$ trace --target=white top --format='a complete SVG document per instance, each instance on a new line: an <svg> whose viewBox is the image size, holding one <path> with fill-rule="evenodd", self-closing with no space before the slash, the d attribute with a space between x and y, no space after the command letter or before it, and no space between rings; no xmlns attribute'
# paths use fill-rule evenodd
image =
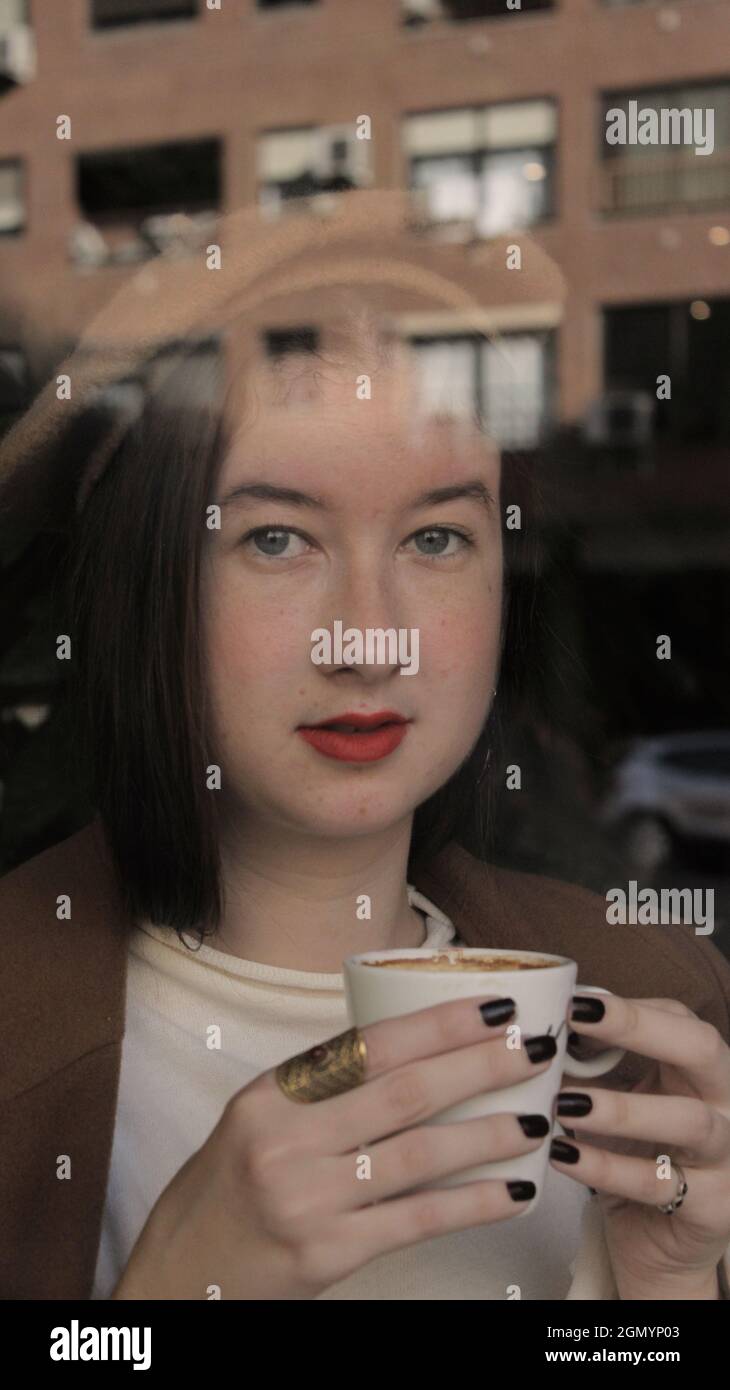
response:
<svg viewBox="0 0 730 1390"><path fill-rule="evenodd" d="M92 1299L108 1299L123 1271L135 1242L158 1197L184 1163L205 1142L230 1098L260 1073L350 1027L342 974L296 971L244 960L204 945L191 951L172 929L145 924L137 927L130 938L125 1030L110 1169ZM514 1284L523 1299L617 1298L597 1202L581 1184L549 1167L546 1187L537 1209L527 1217L447 1234L383 1255L317 1296L327 1300L475 1300L515 1298ZM427 949L460 944L449 918L409 884L409 902L426 917ZM220 1046L209 1046L212 1026L220 1029Z"/></svg>

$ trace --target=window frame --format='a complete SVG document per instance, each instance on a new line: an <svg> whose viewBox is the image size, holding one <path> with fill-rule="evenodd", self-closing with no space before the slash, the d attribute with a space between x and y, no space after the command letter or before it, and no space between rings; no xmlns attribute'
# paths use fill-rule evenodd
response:
<svg viewBox="0 0 730 1390"><path fill-rule="evenodd" d="M22 215L22 222L16 227L6 229L0 226L0 243L11 238L15 238L28 234L28 162L24 156L11 156L9 157L0 157L0 170L9 166L13 166L17 168L19 176L19 193Z"/></svg>
<svg viewBox="0 0 730 1390"><path fill-rule="evenodd" d="M422 108L404 111L400 115L400 141L406 164L405 185L409 192L418 194L421 190L412 181L413 166L426 160L452 157L471 161L474 179L480 179L480 162L485 156L504 154L527 147L515 145L481 145L477 147L426 154L412 154L405 145L405 133L408 121L422 117L466 113L476 116L510 107L544 104L552 109L554 124L553 138L544 144L530 147L543 150L548 168L548 207L545 215L519 231L527 231L533 228L545 228L559 219L558 184L561 123L561 103L558 93L544 93L483 103ZM506 233L478 233L481 240L488 240ZM448 225L446 220L436 219L433 226ZM519 229L507 228L509 232Z"/></svg>
<svg viewBox="0 0 730 1390"><path fill-rule="evenodd" d="M498 333L499 341L515 338L542 338L544 345L542 357L542 380L544 409L537 441L532 444L503 444L496 438L496 444L501 453L531 452L545 447L557 426L556 411L556 401L558 329L554 328L525 328L507 329ZM450 331L421 333L412 331L408 336L408 344L411 349L417 349L418 345L441 344L450 342L469 343L472 349L472 381L474 410L489 432L489 422L486 416L484 389L483 358L484 350L489 344L489 339L485 334L456 331Z"/></svg>
<svg viewBox="0 0 730 1390"><path fill-rule="evenodd" d="M606 140L606 115L609 109L635 100L640 108L644 105L659 110L664 109L662 102L669 101L669 109L683 109L689 106L691 95L723 89L730 99L730 75L725 73L715 76L687 77L644 86L597 89L596 101L598 149L595 168L599 179L595 213L603 221L620 218L668 216L674 213L703 214L725 206L729 195L722 192L694 198L670 193L664 201L628 202L623 206L615 206L607 190L607 178L623 171L647 176L661 171L650 167L654 161L665 161L667 177L675 176L681 188L682 175L721 170L723 155L728 164L730 181L730 128L726 144L715 144L712 154L698 160L692 156L692 145L675 145L609 146Z"/></svg>
<svg viewBox="0 0 730 1390"><path fill-rule="evenodd" d="M105 222L110 223L117 214L118 220L141 218L158 215L167 215L175 211L192 213L209 210L220 214L225 208L225 136L221 134L202 134L196 137L170 140L157 140L76 150L73 167L75 205L81 218L101 228ZM139 207L123 205L101 211L97 210L88 211L82 200L81 191L82 161L100 161L106 157L113 161L114 156L129 155L135 161L146 151L172 149L176 146L184 147L203 146L214 143L218 150L217 176L218 197L216 205L203 200L183 206L177 205L173 208L167 205L151 203Z"/></svg>
<svg viewBox="0 0 730 1390"><path fill-rule="evenodd" d="M323 0L274 0L267 3L262 3L262 0L253 0L255 12L259 14L275 13L279 11L314 9L316 6L321 4Z"/></svg>
<svg viewBox="0 0 730 1390"><path fill-rule="evenodd" d="M545 0L528 9L510 9L506 7L492 14L461 16L455 16L443 11L439 14L424 16L420 16L408 13L406 0L397 0L400 12L400 28L412 34L428 33L434 25L446 25L452 30L458 26L493 22L523 16L533 17L554 14L560 10L560 0Z"/></svg>
<svg viewBox="0 0 730 1390"><path fill-rule="evenodd" d="M162 26L166 29L168 25L188 25L198 21L202 18L201 0L189 0L196 7L191 14L162 14L150 16L142 12L137 16L101 22L94 17L95 0L87 0L87 32L96 37L102 37L107 35L135 33L140 30ZM182 7L188 0L176 0Z"/></svg>

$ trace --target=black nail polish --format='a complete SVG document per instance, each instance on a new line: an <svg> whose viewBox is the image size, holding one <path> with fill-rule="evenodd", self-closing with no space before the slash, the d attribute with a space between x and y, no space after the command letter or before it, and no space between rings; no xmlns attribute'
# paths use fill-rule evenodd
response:
<svg viewBox="0 0 730 1390"><path fill-rule="evenodd" d="M520 1115L517 1117L525 1135L530 1138L539 1137L544 1137L550 1130L550 1122L546 1116L538 1113L534 1114Z"/></svg>
<svg viewBox="0 0 730 1390"><path fill-rule="evenodd" d="M507 1186L510 1196L513 1201L523 1201L532 1199L535 1195L536 1191L536 1186L532 1181L524 1180L507 1182Z"/></svg>
<svg viewBox="0 0 730 1390"><path fill-rule="evenodd" d="M591 1097L585 1093L573 1092L566 1092L558 1094L557 1101L557 1115L562 1116L585 1116L591 1111L593 1103Z"/></svg>
<svg viewBox="0 0 730 1390"><path fill-rule="evenodd" d="M572 1031L568 1033L567 1042L567 1046L575 1048L579 1047L581 1040L581 1036L575 1032Z"/></svg>
<svg viewBox="0 0 730 1390"><path fill-rule="evenodd" d="M560 1138L552 1139L550 1150L550 1157L564 1163L577 1163L580 1156L580 1152L576 1146Z"/></svg>
<svg viewBox="0 0 730 1390"><path fill-rule="evenodd" d="M574 996L571 1018L581 1022L596 1022L601 1020L605 1013L605 1005L601 1000L594 997L584 996Z"/></svg>
<svg viewBox="0 0 730 1390"><path fill-rule="evenodd" d="M551 1035L547 1034L531 1038L525 1042L525 1049L531 1062L536 1063L544 1061L555 1056L557 1048L556 1039Z"/></svg>
<svg viewBox="0 0 730 1390"><path fill-rule="evenodd" d="M501 998L493 1001L489 1001L479 1006L480 1012L485 1024L495 1026L504 1022L514 1014L516 1008L515 1001L510 998Z"/></svg>

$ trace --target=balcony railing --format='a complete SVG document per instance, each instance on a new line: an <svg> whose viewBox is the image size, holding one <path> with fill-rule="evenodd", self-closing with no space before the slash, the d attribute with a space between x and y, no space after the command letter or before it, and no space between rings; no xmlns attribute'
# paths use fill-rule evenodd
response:
<svg viewBox="0 0 730 1390"><path fill-rule="evenodd" d="M730 150L707 156L697 155L693 152L655 156L624 156L605 161L600 173L600 206L605 213L637 212L712 206L730 199Z"/></svg>

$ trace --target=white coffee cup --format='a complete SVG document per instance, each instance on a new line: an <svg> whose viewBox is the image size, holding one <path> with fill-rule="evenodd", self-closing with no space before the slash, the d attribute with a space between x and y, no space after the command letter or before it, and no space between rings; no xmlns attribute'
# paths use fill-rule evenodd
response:
<svg viewBox="0 0 730 1390"><path fill-rule="evenodd" d="M517 1008L504 1036L504 1046L521 1047L528 1038L549 1033L557 1039L557 1051L550 1066L519 1084L477 1094L425 1120L424 1124L444 1124L507 1112L518 1114L542 1113L550 1119L564 1069L575 1077L592 1078L608 1072L621 1060L626 1049L613 1047L583 1062L569 1058L569 1067L565 1067L570 1002L573 994L611 994L603 987L576 985L577 963L569 958L540 952L462 947L440 949L376 950L350 956L343 963L346 999L351 1023L361 1028L450 1000L489 995L514 998ZM537 1150L513 1158L480 1164L409 1189L452 1187L483 1179L528 1179L536 1184L536 1196L518 1215L528 1215L539 1202L548 1167L551 1131ZM466 957L551 962L541 967L460 970L448 967L447 961ZM445 958L443 969L418 969L389 965L379 968L367 962L425 958Z"/></svg>

